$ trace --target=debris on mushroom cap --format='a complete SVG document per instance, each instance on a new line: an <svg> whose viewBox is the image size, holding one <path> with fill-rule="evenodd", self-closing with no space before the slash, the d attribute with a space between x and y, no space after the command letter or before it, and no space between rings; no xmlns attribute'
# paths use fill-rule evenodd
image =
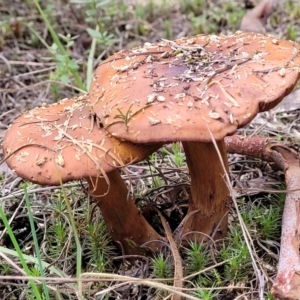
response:
<svg viewBox="0 0 300 300"><path fill-rule="evenodd" d="M60 184L60 178L64 182L91 176L100 176L113 170L118 166L129 163L135 160L142 160L158 148L154 146L144 147L127 142L122 142L109 135L103 127L100 120L94 114L89 100L89 96L85 95L74 99L65 99L55 104L45 107L36 108L25 113L14 121L4 137L3 148L7 164L20 176L28 180L42 184Z"/></svg>
<svg viewBox="0 0 300 300"><path fill-rule="evenodd" d="M95 112L103 121L104 127L113 135L134 142L163 142L180 140L211 141L209 129L217 141L251 121L258 112L270 109L279 103L292 89L299 77L298 69L300 65L299 45L294 42L276 39L276 44L273 36L238 32L230 36L201 35L183 38L173 41L163 40L159 43L149 44L130 50L124 50L110 57L100 65L96 71L90 90L91 102Z"/></svg>

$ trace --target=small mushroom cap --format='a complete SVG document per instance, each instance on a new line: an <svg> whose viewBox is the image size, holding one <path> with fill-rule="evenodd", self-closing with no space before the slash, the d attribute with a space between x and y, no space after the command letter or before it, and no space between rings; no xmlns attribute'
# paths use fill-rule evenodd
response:
<svg viewBox="0 0 300 300"><path fill-rule="evenodd" d="M12 169L20 176L30 181L45 185L54 185L71 180L76 180L91 176L101 176L125 164L143 159L157 149L157 145L147 147L140 145L135 145L129 142L122 142L110 136L99 124L91 108L88 95L72 99L66 99L51 105L30 110L14 121L4 137L3 146L7 164Z"/></svg>
<svg viewBox="0 0 300 300"><path fill-rule="evenodd" d="M279 40L267 35L238 32L230 36L201 35L170 41L164 40L155 44L146 43L143 47L122 51L110 57L97 68L90 90L91 102L104 127L114 136L137 143L183 141L211 141L210 131L216 140L220 140L251 121L259 112L271 109L281 101L293 88L299 77L298 71L300 62L299 45L291 41Z"/></svg>

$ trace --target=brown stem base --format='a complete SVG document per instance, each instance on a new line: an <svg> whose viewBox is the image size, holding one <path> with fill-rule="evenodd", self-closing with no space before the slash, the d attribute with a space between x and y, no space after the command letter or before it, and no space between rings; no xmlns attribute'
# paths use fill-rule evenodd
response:
<svg viewBox="0 0 300 300"><path fill-rule="evenodd" d="M286 187L287 191L283 216L282 223L282 230L280 252L278 267L278 272L273 286L271 291L274 296L280 299L296 300L300 298L300 259L299 255L300 237L300 169L299 159L297 153L293 150L288 148L284 145L271 140L258 137L244 138L237 136L232 136L225 139L225 143L229 152L252 156L261 158L270 162L275 162L278 168L285 172Z"/></svg>
<svg viewBox="0 0 300 300"><path fill-rule="evenodd" d="M163 244L157 240L163 240L163 238L155 231L141 214L130 197L128 197L128 191L126 186L118 171L116 170L107 174L110 182L109 191L106 180L103 178L97 177L87 179L90 186L91 194L95 199L105 221L107 227L113 239L121 244L124 254L139 254L144 253L147 248L153 252L160 250ZM147 243L146 247L141 248L140 246ZM104 195L107 191L108 189L108 194Z"/></svg>
<svg viewBox="0 0 300 300"><path fill-rule="evenodd" d="M224 178L224 171L217 152L213 143L185 142L183 144L189 169L191 180L191 198L188 210L188 214L194 211L199 211L188 218L184 226L182 233L184 240L201 241L207 241L211 235L216 239L223 237L227 231L228 217L227 218L229 199L230 201L229 191ZM228 172L227 154L224 142L220 140L217 145L223 161L226 171Z"/></svg>

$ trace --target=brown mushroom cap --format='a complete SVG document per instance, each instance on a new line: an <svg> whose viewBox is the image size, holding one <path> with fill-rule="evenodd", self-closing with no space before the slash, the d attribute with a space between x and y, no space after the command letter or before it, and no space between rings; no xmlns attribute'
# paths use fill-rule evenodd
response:
<svg viewBox="0 0 300 300"><path fill-rule="evenodd" d="M216 140L220 140L251 121L259 112L271 109L281 101L293 88L299 77L298 69L300 64L299 45L290 41L280 40L268 35L238 32L230 36L201 35L179 39L174 41L164 41L154 44L147 43L142 47L131 50L124 50L110 57L97 68L90 90L92 106L104 127L114 136L138 143L180 141L211 141L210 130Z"/></svg>
<svg viewBox="0 0 300 300"><path fill-rule="evenodd" d="M30 110L14 121L4 137L3 148L7 163L18 175L28 180L42 184L53 185L68 181L89 177L97 177L113 170L118 166L137 160L141 160L157 149L157 145L154 149L135 145L129 142L122 142L110 136L104 129L99 127L97 120L91 110L88 95L72 99L65 99L55 104Z"/></svg>

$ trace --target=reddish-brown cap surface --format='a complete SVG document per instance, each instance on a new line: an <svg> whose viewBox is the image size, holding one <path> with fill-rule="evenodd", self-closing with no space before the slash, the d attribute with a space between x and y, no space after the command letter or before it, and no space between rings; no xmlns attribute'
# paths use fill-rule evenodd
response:
<svg viewBox="0 0 300 300"><path fill-rule="evenodd" d="M45 107L37 108L27 112L16 120L8 130L4 138L3 147L7 163L18 175L28 180L42 184L60 184L60 179L64 182L91 176L100 176L112 170L117 166L136 160L140 160L149 155L154 149L134 145L128 142L121 142L107 134L105 130L99 126L97 119L91 112L90 104L88 96L82 96L75 99L65 99L56 104Z"/></svg>
<svg viewBox="0 0 300 300"><path fill-rule="evenodd" d="M154 44L146 44L142 47L131 50L124 50L110 57L97 68L90 90L91 101L94 110L104 127L114 136L139 143L178 141L211 141L209 129L217 141L251 121L258 112L270 109L279 103L283 97L291 91L299 77L298 69L300 65L299 45L290 41L278 40L271 36L248 33L237 33L231 36L202 35L170 41L164 41Z"/></svg>

